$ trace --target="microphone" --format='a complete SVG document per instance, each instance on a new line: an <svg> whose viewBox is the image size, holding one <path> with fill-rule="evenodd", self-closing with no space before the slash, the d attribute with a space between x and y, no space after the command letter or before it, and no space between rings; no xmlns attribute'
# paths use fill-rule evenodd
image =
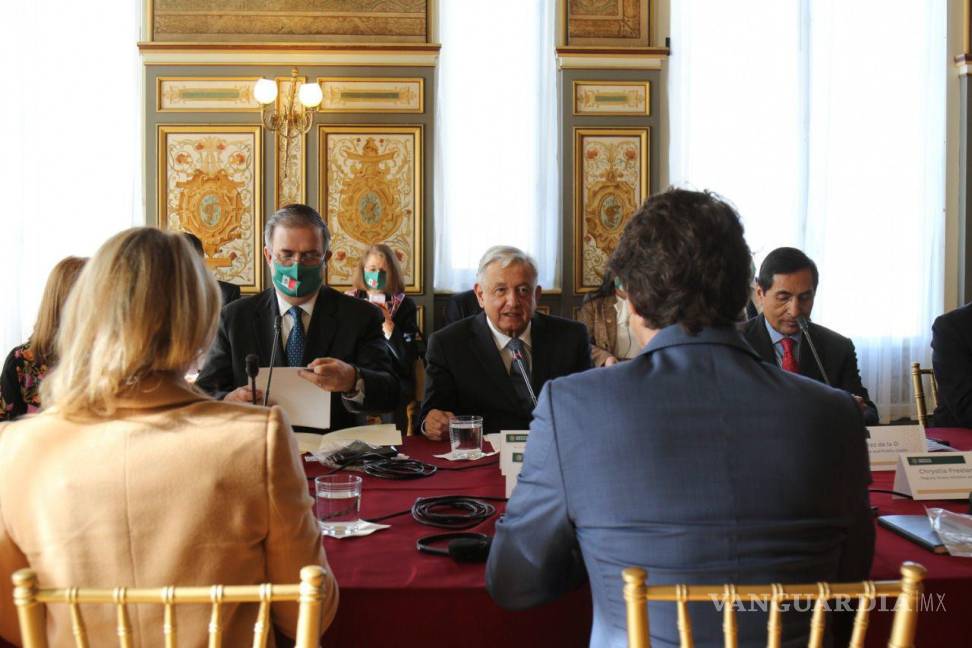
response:
<svg viewBox="0 0 972 648"><path fill-rule="evenodd" d="M256 380L259 370L259 359L257 355L251 353L246 356L245 359L246 372L250 380L251 392L251 403L256 406L257 403L256 384Z"/></svg>
<svg viewBox="0 0 972 648"><path fill-rule="evenodd" d="M807 341L818 368L822 376L824 381L828 386L832 386L830 381L824 368L809 332L808 320L803 315L797 317L797 323L804 336Z"/></svg>
<svg viewBox="0 0 972 648"><path fill-rule="evenodd" d="M517 349L512 352L513 361L516 363L519 368L521 377L526 386L529 395L532 401L534 408L537 406L537 399L529 380L527 379L528 373L526 368L522 351L522 346L517 345ZM519 339L516 335L514 339Z"/></svg>
<svg viewBox="0 0 972 648"><path fill-rule="evenodd" d="M281 316L277 315L274 319L274 334L268 373L268 378L265 392L263 405L268 406L273 369L278 348L281 343Z"/></svg>

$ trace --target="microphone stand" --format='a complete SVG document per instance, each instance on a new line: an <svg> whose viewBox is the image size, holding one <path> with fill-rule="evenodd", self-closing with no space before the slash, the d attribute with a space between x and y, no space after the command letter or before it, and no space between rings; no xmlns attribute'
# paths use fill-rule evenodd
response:
<svg viewBox="0 0 972 648"><path fill-rule="evenodd" d="M822 376L824 381L828 386L832 386L824 368L809 332L808 322L805 317L799 316L797 320L798 325L807 341L818 368Z"/></svg>
<svg viewBox="0 0 972 648"><path fill-rule="evenodd" d="M522 352L519 350L513 354L513 360L519 368L521 377L526 386L534 407L536 407L538 401L531 384L527 377L528 373L525 366ZM515 339L519 339L517 336Z"/></svg>
<svg viewBox="0 0 972 648"><path fill-rule="evenodd" d="M277 315L274 320L274 338L272 347L268 372L268 377L263 405L268 406L271 383L276 354L281 342L281 315Z"/></svg>
<svg viewBox="0 0 972 648"><path fill-rule="evenodd" d="M248 354L245 359L245 364L247 373L250 380L251 394L251 403L255 406L257 403L256 379L259 370L258 363L259 363L258 358L255 354Z"/></svg>

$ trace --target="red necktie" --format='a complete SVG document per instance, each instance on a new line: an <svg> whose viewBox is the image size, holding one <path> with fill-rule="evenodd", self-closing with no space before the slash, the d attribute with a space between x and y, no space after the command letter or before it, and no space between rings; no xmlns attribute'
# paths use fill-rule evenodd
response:
<svg viewBox="0 0 972 648"><path fill-rule="evenodd" d="M788 337L783 337L780 342L781 342L783 349L782 368L787 371L795 373L799 373L799 367L793 352L795 343L794 340Z"/></svg>

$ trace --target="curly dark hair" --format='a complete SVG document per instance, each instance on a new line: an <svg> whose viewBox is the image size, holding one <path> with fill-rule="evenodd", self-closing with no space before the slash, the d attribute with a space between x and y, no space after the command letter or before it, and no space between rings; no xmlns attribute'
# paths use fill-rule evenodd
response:
<svg viewBox="0 0 972 648"><path fill-rule="evenodd" d="M635 310L651 328L658 330L677 323L694 335L704 327L733 325L749 298L751 275L751 255L738 214L731 205L714 193L670 188L647 200L626 226L621 239L607 266L620 280Z"/></svg>

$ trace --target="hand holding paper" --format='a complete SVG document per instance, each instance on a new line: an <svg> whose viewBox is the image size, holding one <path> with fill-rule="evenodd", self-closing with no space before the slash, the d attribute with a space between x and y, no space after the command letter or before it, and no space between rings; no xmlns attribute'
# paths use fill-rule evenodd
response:
<svg viewBox="0 0 972 648"><path fill-rule="evenodd" d="M357 373L354 367L340 360L332 358L316 358L309 364L307 370L301 370L300 376L324 390L330 392L351 392L355 390L355 384Z"/></svg>

